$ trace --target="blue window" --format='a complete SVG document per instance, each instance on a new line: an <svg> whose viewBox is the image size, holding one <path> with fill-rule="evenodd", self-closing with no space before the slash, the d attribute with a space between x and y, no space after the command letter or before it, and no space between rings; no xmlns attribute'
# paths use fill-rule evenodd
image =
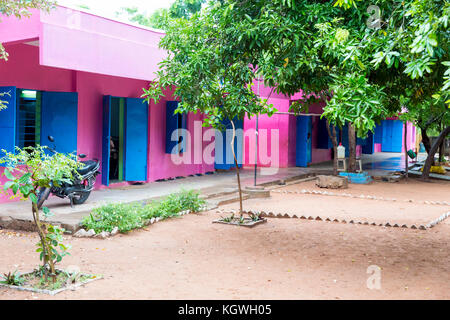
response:
<svg viewBox="0 0 450 320"><path fill-rule="evenodd" d="M7 102L7 108L1 111L0 124L0 149L4 149L12 153L16 146L22 148L49 144L48 135L54 136L57 151L63 153L76 152L77 148L77 123L78 101L77 93L55 92L50 92L21 89L14 87L0 87L0 92L5 94L1 99Z"/></svg>

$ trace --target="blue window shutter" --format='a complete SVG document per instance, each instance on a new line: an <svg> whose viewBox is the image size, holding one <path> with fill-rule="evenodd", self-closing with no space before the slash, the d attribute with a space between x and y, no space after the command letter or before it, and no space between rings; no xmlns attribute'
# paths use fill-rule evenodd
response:
<svg viewBox="0 0 450 320"><path fill-rule="evenodd" d="M393 127L392 134L392 151L395 152L402 152L403 140L403 129L404 125L402 121L398 120L393 120L392 123Z"/></svg>
<svg viewBox="0 0 450 320"><path fill-rule="evenodd" d="M296 125L297 125L296 150L296 166L303 167L307 167L309 161L310 163L312 156L311 151L311 140L312 120L310 116L298 116ZM309 137L307 136L309 132Z"/></svg>
<svg viewBox="0 0 450 320"><path fill-rule="evenodd" d="M219 136L217 133L216 136L215 169L228 170L235 167L234 160L231 150L230 144L232 136L227 135L227 131L232 129L231 121L228 119L222 120L222 122L225 128L222 132L221 141L219 141ZM243 133L236 132L236 137L234 143L234 148L239 168L242 167L243 151ZM236 130L243 129L243 120L239 120L236 118L233 120ZM218 148L221 148L221 151L218 151ZM227 153L228 149L230 151Z"/></svg>
<svg viewBox="0 0 450 320"><path fill-rule="evenodd" d="M327 128L327 122L325 118L320 118L319 117L317 135L318 133L317 140L317 149L328 149L333 148L332 142L330 137L329 136Z"/></svg>
<svg viewBox="0 0 450 320"><path fill-rule="evenodd" d="M374 135L373 133L369 131L367 138L364 140L364 144L362 148L362 153L365 154L373 154L374 152Z"/></svg>
<svg viewBox="0 0 450 320"><path fill-rule="evenodd" d="M243 141L244 137L243 134L243 130L238 133L236 133L236 138L234 146L236 151L236 156L239 168L240 167L242 167L243 159ZM243 129L244 120L237 120L237 118L234 122L235 124L236 130L241 129Z"/></svg>
<svg viewBox="0 0 450 320"><path fill-rule="evenodd" d="M148 143L148 104L144 103L144 99L134 98L127 98L125 105L125 129L124 146L125 150L124 157L124 181L147 181L147 175Z"/></svg>
<svg viewBox="0 0 450 320"><path fill-rule="evenodd" d="M374 143L381 144L382 142L383 132L383 128L382 123L378 124L377 124L375 128L374 139Z"/></svg>
<svg viewBox="0 0 450 320"><path fill-rule="evenodd" d="M181 128L178 129L181 129L187 130L187 119L188 115L184 113L182 114L178 114L176 115L180 118L181 116ZM187 137L185 136L186 132L187 131L183 131L181 147L180 148L180 152L182 153L187 151Z"/></svg>
<svg viewBox="0 0 450 320"><path fill-rule="evenodd" d="M178 115L175 115L174 112L177 108L178 106L178 102L176 101L168 101L166 104L166 143L165 152L168 154L176 153L178 149L174 148L178 145L178 141L172 141L171 139L173 131L178 129Z"/></svg>
<svg viewBox="0 0 450 320"><path fill-rule="evenodd" d="M383 132L382 137L382 152L391 152L392 148L392 124L391 120L383 120L382 123Z"/></svg>
<svg viewBox="0 0 450 320"><path fill-rule="evenodd" d="M111 96L103 96L103 120L102 143L102 185L109 186L110 159L110 150L111 128Z"/></svg>
<svg viewBox="0 0 450 320"><path fill-rule="evenodd" d="M49 143L48 136L52 135L55 139L56 152L64 153L72 153L77 151L77 139L78 101L78 94L71 92L42 92L41 115L41 145L48 145Z"/></svg>
<svg viewBox="0 0 450 320"><path fill-rule="evenodd" d="M5 103L7 108L0 111L0 153L0 158L4 156L3 152L1 150L4 149L8 152L14 152L15 148L16 126L16 102L17 104L16 87L0 87L0 93L7 93L9 94L0 97L1 100L7 102Z"/></svg>
<svg viewBox="0 0 450 320"><path fill-rule="evenodd" d="M349 155L349 147L348 130L348 124L346 123L340 131L341 136L342 140L341 139L342 144L345 148L345 156L348 157Z"/></svg>

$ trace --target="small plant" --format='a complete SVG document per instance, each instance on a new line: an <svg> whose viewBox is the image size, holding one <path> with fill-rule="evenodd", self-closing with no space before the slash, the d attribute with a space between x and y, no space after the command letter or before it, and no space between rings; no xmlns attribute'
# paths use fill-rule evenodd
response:
<svg viewBox="0 0 450 320"><path fill-rule="evenodd" d="M12 273L10 272L1 276L4 279L0 281L1 285L2 284L14 286L22 286L25 281L25 280L21 274L17 272L17 270Z"/></svg>
<svg viewBox="0 0 450 320"><path fill-rule="evenodd" d="M50 225L46 225L46 232L45 241L48 245L48 251L44 250L43 240L37 243L38 248L37 248L36 252L40 253L40 261L52 261L53 265L60 262L64 256L71 255L68 251L72 247L69 245L64 245L62 242L65 229L56 226Z"/></svg>
<svg viewBox="0 0 450 320"><path fill-rule="evenodd" d="M222 221L229 223L233 221L235 217L234 213L229 217L222 217L221 215Z"/></svg>
<svg viewBox="0 0 450 320"><path fill-rule="evenodd" d="M37 245L43 268L45 280L47 280L49 273L55 281L55 264L60 261L67 253L68 247L62 244L62 234L64 230L46 223L45 219L51 216L50 210L45 207L42 208L43 220L37 202L41 188L49 188L53 186L59 186L63 183L69 183L76 171L81 165L74 154L67 154L55 153L51 155L47 152L47 147L38 146L34 147L16 148L15 152L9 152L2 150L5 155L0 161L5 167L3 174L7 180L2 187L3 191L12 198L18 198L31 201L31 210L35 224L40 240Z"/></svg>
<svg viewBox="0 0 450 320"><path fill-rule="evenodd" d="M88 230L92 229L97 233L104 231L111 232L116 226L122 234L138 228L142 228L150 219L159 217L163 219L178 216L181 211L189 210L192 212L199 212L206 202L199 198L199 194L194 191L186 191L184 190L178 193L171 194L161 201L157 202L156 201L145 205L138 203L132 203L128 204L122 203L113 203L102 206L93 210L90 216L84 218L82 222L83 227Z"/></svg>
<svg viewBox="0 0 450 320"><path fill-rule="evenodd" d="M261 220L260 213L253 213L255 214L250 214L250 217L252 221L256 222L260 220Z"/></svg>

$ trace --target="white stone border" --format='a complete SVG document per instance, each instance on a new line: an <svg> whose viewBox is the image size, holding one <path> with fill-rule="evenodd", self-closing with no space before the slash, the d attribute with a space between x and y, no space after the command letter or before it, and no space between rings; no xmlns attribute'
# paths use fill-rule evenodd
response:
<svg viewBox="0 0 450 320"><path fill-rule="evenodd" d="M118 234L119 232L118 228L116 226L111 232L103 231L97 235L93 229L91 229L87 231L83 228L78 230L74 235L73 233L73 237L80 238L95 238L104 239L112 237ZM149 219L145 225L146 226L156 223L166 219L159 217L154 217L150 219ZM186 210L178 213L178 216L181 216L192 213L191 210ZM207 206L202 206L198 212L202 212L208 210Z"/></svg>
<svg viewBox="0 0 450 320"><path fill-rule="evenodd" d="M91 275L96 277L92 278L82 282L72 285L67 286L56 290L38 289L33 288L29 287L19 286L15 286L3 284L0 284L0 288L6 288L13 289L21 291L35 292L36 293L47 294L53 296L59 293L64 291L71 290L73 291L82 286L94 281L98 280L103 279L103 275ZM23 276L34 273L34 271L32 271L21 275ZM79 274L82 276L87 276L90 274ZM57 270L60 271L62 270Z"/></svg>
<svg viewBox="0 0 450 320"><path fill-rule="evenodd" d="M388 222L384 223L379 223L366 221L354 220L352 219L348 221L345 219L340 219L328 217L312 216L300 215L285 213L275 213L271 211L265 212L267 211L251 210L244 210L243 213L248 214L258 215L261 217L284 218L295 218L300 219L322 221L352 224L379 226L399 228L408 228L413 229L426 230L432 228L439 223L443 221L450 216L450 211L440 216L440 217L425 225L422 224L417 226L414 224L410 225L397 223ZM236 213L236 210L228 210L220 209L215 212L218 213L224 213L228 212L232 213Z"/></svg>

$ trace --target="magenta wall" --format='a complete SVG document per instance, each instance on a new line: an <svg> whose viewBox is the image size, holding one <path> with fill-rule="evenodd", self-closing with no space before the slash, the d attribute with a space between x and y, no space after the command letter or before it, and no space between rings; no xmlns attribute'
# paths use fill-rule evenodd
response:
<svg viewBox="0 0 450 320"><path fill-rule="evenodd" d="M267 140L268 148L270 151L272 142L270 132L277 129L279 133L279 167L292 167L296 165L296 116L285 114L276 114L271 117L264 115L259 117L259 130L264 129L268 131ZM244 166L250 166L254 165L255 145L254 131L256 127L256 116L250 119L246 118L244 124L244 130L248 136L244 142ZM317 163L327 161L332 159L332 149L316 149L318 134L318 126L319 116L312 116L312 163ZM272 93L271 89L260 85L259 91L262 98L269 98L268 103L273 104L278 112L289 112L291 98L276 93ZM320 103L311 106L309 112L322 115L324 103ZM258 149L261 149L262 141L265 137L260 135L259 140ZM271 166L260 162L262 161L258 156L258 166ZM293 96L297 99L301 97L301 92ZM257 92L257 88L255 84L252 89Z"/></svg>

